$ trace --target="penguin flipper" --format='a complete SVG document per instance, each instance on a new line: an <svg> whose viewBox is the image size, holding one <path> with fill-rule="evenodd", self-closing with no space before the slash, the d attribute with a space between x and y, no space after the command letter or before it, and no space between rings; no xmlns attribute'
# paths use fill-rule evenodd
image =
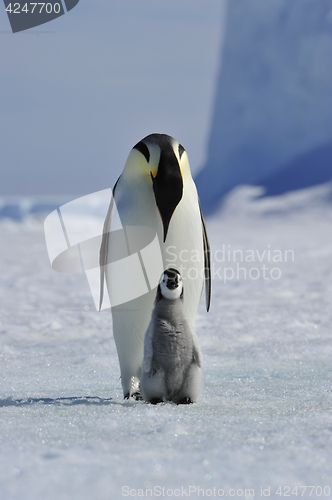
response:
<svg viewBox="0 0 332 500"><path fill-rule="evenodd" d="M153 354L153 345L152 341L153 335L153 325L150 323L145 336L144 345L144 355L143 368L144 372L149 373L150 373L151 369Z"/></svg>
<svg viewBox="0 0 332 500"><path fill-rule="evenodd" d="M202 367L203 363L203 359L199 343L197 336L195 332L193 332L192 336L193 342L192 359L195 364L200 368Z"/></svg>
<svg viewBox="0 0 332 500"><path fill-rule="evenodd" d="M204 266L205 286L206 308L208 312L210 308L211 296L211 266L210 247L205 223L201 207L200 201L198 200L199 205L202 224L203 239L204 251Z"/></svg>

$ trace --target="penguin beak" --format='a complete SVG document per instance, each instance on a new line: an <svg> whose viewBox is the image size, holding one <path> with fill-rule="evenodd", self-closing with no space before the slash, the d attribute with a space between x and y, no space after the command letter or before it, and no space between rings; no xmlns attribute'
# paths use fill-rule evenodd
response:
<svg viewBox="0 0 332 500"><path fill-rule="evenodd" d="M167 287L171 290L173 290L177 288L178 286L178 282L175 280L171 280L173 281L168 280L167 285Z"/></svg>
<svg viewBox="0 0 332 500"><path fill-rule="evenodd" d="M183 195L183 179L178 161L173 151L173 157L161 154L158 169L156 175L150 172L153 185L153 189L157 206L162 220L164 233L163 236L163 240L165 243L170 222L174 212Z"/></svg>

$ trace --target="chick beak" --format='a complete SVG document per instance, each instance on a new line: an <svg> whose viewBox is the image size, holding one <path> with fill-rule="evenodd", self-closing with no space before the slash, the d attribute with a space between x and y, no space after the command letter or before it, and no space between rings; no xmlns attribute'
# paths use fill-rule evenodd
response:
<svg viewBox="0 0 332 500"><path fill-rule="evenodd" d="M172 280L168 279L167 286L170 290L173 290L177 288L178 286L178 281L176 279Z"/></svg>

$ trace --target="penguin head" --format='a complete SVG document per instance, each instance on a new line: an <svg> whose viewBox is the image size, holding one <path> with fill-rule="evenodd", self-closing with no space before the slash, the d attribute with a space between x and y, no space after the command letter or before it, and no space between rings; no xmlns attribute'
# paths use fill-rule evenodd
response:
<svg viewBox="0 0 332 500"><path fill-rule="evenodd" d="M163 298L170 300L175 300L180 298L183 299L183 283L182 278L180 274L176 269L171 268L165 270L160 280L157 293L157 299L161 300Z"/></svg>
<svg viewBox="0 0 332 500"><path fill-rule="evenodd" d="M187 155L183 146L177 142L174 138L165 134L150 134L143 139L134 146L128 158L127 163L131 170L135 170L136 174L144 173L146 176L146 182L150 183L153 190L156 203L163 225L163 240L165 243L170 222L176 208L182 199L183 193L183 181L187 176L191 176L189 164Z"/></svg>

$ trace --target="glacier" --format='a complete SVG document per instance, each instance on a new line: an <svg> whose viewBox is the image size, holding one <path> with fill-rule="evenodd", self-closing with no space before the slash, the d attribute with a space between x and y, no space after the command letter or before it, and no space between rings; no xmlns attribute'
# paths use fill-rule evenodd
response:
<svg viewBox="0 0 332 500"><path fill-rule="evenodd" d="M217 209L223 196L237 185L250 184L266 186L266 193L273 194L275 182L278 186L275 194L326 182L332 179L332 93L331 89L332 59L332 0L297 0L237 0L228 2L228 12L212 121L207 151L207 160L196 179L203 209L208 214Z"/></svg>

